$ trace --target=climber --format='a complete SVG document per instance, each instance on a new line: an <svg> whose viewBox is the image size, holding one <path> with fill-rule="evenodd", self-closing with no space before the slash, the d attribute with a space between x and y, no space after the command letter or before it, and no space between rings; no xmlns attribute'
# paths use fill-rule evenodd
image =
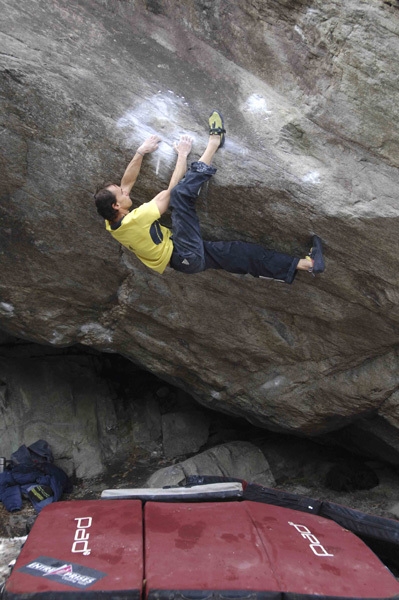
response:
<svg viewBox="0 0 399 600"><path fill-rule="evenodd" d="M211 166L212 159L218 149L224 146L226 131L221 113L215 109L209 119L209 140L205 150L198 162L193 162L187 172L187 158L192 148L192 139L184 134L174 146L177 153L177 160L168 188L162 191L151 200L131 211L132 201L129 194L138 176L144 155L157 149L161 139L155 135L149 136L138 149L125 171L120 185L106 184L97 191L94 197L98 213L105 219L106 228L118 242L133 252L145 265L162 274L168 266L177 271L189 274L197 273L209 269L222 269L231 273L250 274L255 277L272 278L292 284L297 271L306 271L316 274L325 271L321 240L318 236L313 236L312 247L307 257L299 258L271 250L256 244L239 241L204 241L201 235L199 222L195 206L201 187L217 170ZM160 224L158 219L171 207L172 230Z"/></svg>

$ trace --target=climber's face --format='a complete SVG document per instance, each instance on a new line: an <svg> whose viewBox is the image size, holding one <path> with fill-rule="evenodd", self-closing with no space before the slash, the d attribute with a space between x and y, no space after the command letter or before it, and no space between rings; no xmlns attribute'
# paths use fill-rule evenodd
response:
<svg viewBox="0 0 399 600"><path fill-rule="evenodd" d="M132 205L132 201L128 193L119 186L112 184L106 188L114 194L116 202L112 206L117 210L121 209L124 210L129 210Z"/></svg>

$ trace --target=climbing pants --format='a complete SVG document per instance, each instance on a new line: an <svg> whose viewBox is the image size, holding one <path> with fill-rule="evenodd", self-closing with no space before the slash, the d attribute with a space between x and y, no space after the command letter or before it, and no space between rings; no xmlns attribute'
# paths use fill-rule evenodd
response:
<svg viewBox="0 0 399 600"><path fill-rule="evenodd" d="M299 259L284 253L277 252L259 245L240 241L204 241L201 234L199 220L196 212L195 205L202 185L209 180L212 175L216 173L216 169L201 162L193 162L185 177L172 189L170 206L172 210L173 251L170 264L173 269L188 274L198 273L210 269L222 269L229 272L239 274L250 274L255 277L271 278L292 284L296 274L296 269Z"/></svg>

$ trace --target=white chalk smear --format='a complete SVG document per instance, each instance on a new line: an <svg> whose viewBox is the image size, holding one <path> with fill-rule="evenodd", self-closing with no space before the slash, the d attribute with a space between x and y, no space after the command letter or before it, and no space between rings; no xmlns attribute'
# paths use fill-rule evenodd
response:
<svg viewBox="0 0 399 600"><path fill-rule="evenodd" d="M64 335L61 333L57 331L53 331L51 339L49 340L51 344L55 345L60 344L64 341Z"/></svg>
<svg viewBox="0 0 399 600"><path fill-rule="evenodd" d="M267 381L262 385L260 387L261 390L266 391L280 387L286 384L286 378L282 376L276 376L276 377L272 379Z"/></svg>
<svg viewBox="0 0 399 600"><path fill-rule="evenodd" d="M320 174L316 171L311 171L309 172L303 176L302 180L306 183L317 184L321 183Z"/></svg>
<svg viewBox="0 0 399 600"><path fill-rule="evenodd" d="M187 103L184 96L179 96L170 89L165 92L159 91L125 113L117 122L117 127L123 130L128 147L133 147L152 135L157 135L162 139L156 152L152 157L157 176L162 169L164 163L167 168L175 161L176 153L173 146L174 142L179 140L182 135L186 134L193 138L194 145L197 137L192 133L179 127L179 123L187 122Z"/></svg>
<svg viewBox="0 0 399 600"><path fill-rule="evenodd" d="M136 143L146 137L153 135L159 135L167 145L162 148L163 153L167 155L175 156L172 145L172 141L167 140L176 140L182 135L189 132L183 131L175 125L184 119L178 117L182 111L186 112L185 106L187 106L184 96L177 95L172 90L168 90L165 94L161 91L151 96L133 108L127 111L117 122L117 127L124 130L128 143Z"/></svg>
<svg viewBox="0 0 399 600"><path fill-rule="evenodd" d="M9 314L14 313L14 308L11 304L4 302L0 302L0 309L4 311Z"/></svg>
<svg viewBox="0 0 399 600"><path fill-rule="evenodd" d="M305 36L301 28L297 25L295 25L294 30L302 39L304 41L306 40Z"/></svg>
<svg viewBox="0 0 399 600"><path fill-rule="evenodd" d="M253 94L245 101L243 108L244 111L265 115L265 118L273 112L268 109L266 99L262 95L258 94Z"/></svg>
<svg viewBox="0 0 399 600"><path fill-rule="evenodd" d="M157 175L165 176L170 170L176 159L176 153L173 143L178 141L182 135L189 135L193 140L193 154L200 155L207 143L208 133L206 119L207 115L204 116L204 128L202 136L183 129L180 124L188 124L191 117L187 109L188 103L184 96L176 94L171 90L159 91L125 112L117 121L117 127L124 132L126 144L129 148L134 148L150 135L157 135L162 139L156 152L147 156L147 161L151 159L153 168ZM244 109L267 119L272 112L268 110L265 98L259 94L253 94L246 101ZM245 158L250 151L240 143L236 142L227 134L225 149L229 152Z"/></svg>
<svg viewBox="0 0 399 600"><path fill-rule="evenodd" d="M101 343L105 342L110 343L113 341L113 336L111 332L105 328L100 324L96 323L88 323L80 327L81 333L85 336L89 336L90 341L95 341Z"/></svg>

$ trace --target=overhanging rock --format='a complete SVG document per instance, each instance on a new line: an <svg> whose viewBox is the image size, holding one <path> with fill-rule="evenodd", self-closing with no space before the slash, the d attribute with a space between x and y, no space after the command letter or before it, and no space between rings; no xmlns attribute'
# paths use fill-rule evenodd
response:
<svg viewBox="0 0 399 600"><path fill-rule="evenodd" d="M193 2L162 3L155 1L87 0L71 3L66 0L20 0L17 4L3 0L1 31L1 237L0 326L5 332L41 343L59 346L81 343L109 352L118 352L193 394L200 402L215 409L241 415L268 428L313 435L341 428L355 421L393 413L399 385L398 352L398 164L399 10L385 2L305 3ZM108 237L94 210L91 195L101 180L119 179L134 150L148 134L156 132L164 139L158 151L147 158L133 193L135 205L149 199L166 186L174 165L173 143L182 132L194 136L194 160L206 142L206 118L215 106L224 112L228 135L226 145L214 162L219 171L197 202L204 236L210 239L244 239L302 256L307 250L314 231L325 241L327 272L316 279L301 273L293 286L211 271L190 277L171 271L162 277L149 271Z"/></svg>

